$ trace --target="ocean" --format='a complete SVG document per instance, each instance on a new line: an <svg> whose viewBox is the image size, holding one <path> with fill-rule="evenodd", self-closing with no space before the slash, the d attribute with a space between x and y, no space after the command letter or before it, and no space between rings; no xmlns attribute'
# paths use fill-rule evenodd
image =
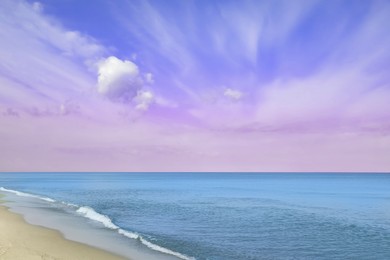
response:
<svg viewBox="0 0 390 260"><path fill-rule="evenodd" d="M23 214L29 222L58 229L69 238L91 244L129 257L135 253L149 255L150 259L348 259L390 259L390 174L357 173L165 173L0 173L0 192L7 195L7 205L14 211ZM83 234L82 230L89 231Z"/></svg>

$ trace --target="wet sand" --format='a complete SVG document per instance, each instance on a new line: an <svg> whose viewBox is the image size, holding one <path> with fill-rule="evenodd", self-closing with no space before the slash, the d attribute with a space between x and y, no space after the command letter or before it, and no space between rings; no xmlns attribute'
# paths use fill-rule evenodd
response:
<svg viewBox="0 0 390 260"><path fill-rule="evenodd" d="M29 224L19 215L11 212L4 206L0 206L0 259L10 260L41 259L49 260L68 259L92 259L96 260L103 259L107 260L126 259L124 258L113 254L87 245L65 239L60 232L42 227Z"/></svg>

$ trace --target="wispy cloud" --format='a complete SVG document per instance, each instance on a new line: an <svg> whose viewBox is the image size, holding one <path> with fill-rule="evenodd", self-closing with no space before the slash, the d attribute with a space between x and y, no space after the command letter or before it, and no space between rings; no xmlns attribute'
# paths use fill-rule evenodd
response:
<svg viewBox="0 0 390 260"><path fill-rule="evenodd" d="M0 23L0 61L0 79L3 83L0 89L0 98L7 102L14 102L20 105L44 104L46 102L62 102L67 99L81 96L86 92L90 91L96 82L83 63L97 58L105 53L105 47L99 45L97 41L76 31L70 31L63 28L54 20L42 13L41 8L37 8L37 4L29 4L23 1L11 1L5 0L0 3L1 18Z"/></svg>
<svg viewBox="0 0 390 260"><path fill-rule="evenodd" d="M106 58L111 48L102 45L94 38L86 34L66 28L55 18L48 15L44 12L44 5L36 2L31 4L21 0L13 1L4 0L0 4L0 35L2 39L0 43L0 106L6 110L11 107L29 115L38 116L47 116L75 114L77 106L77 114L96 118L102 120L117 118L121 114L127 114L126 110L131 109L131 101L144 84L151 84L153 79L150 73L143 77L136 64L130 61L123 61L113 56ZM125 100L127 104L123 104L124 108L117 104L110 104L97 94L102 94L113 101Z"/></svg>
<svg viewBox="0 0 390 260"><path fill-rule="evenodd" d="M241 91L237 90L234 90L229 88L224 91L224 96L228 97L229 98L234 100L238 100L242 98L243 94Z"/></svg>
<svg viewBox="0 0 390 260"><path fill-rule="evenodd" d="M388 89L389 78L384 72L384 67L388 66L390 41L384 25L388 19L390 12L390 5L383 1L364 2L360 1L350 6L346 0L335 3L319 1L301 1L297 2L285 1L245 1L237 2L215 1L199 4L188 1L170 3L167 8L156 1L137 1L121 6L115 13L121 26L132 36L139 45L139 57L145 65L153 70L156 83L165 89L165 94L174 99L181 90L193 104L190 113L209 101L204 99L213 88L225 85L237 86L237 91L249 93L247 101L251 103L255 113L242 115L249 122L259 121L270 124L285 120L292 121L299 117L304 120L320 120L324 117L347 118L360 110L364 115L377 109L367 106L366 114L358 103L364 103L365 96L372 96L376 93L386 94L387 90L378 91L377 87ZM144 54L146 49L152 56ZM134 19L128 19L129 12ZM384 103L377 106L384 107Z"/></svg>
<svg viewBox="0 0 390 260"><path fill-rule="evenodd" d="M56 11L57 5L48 1L31 3L23 0L2 0L0 4L0 151L7 162L0 161L0 168L23 170L32 165L38 169L54 170L56 162L61 162L61 170L73 169L160 170L186 170L189 164L192 170L380 170L389 169L390 93L390 36L386 26L390 21L390 3L386 1L321 1L309 0L287 1L231 1L219 0L203 1L159 0L111 1L94 3L105 17L87 17L75 11L68 18L64 9ZM78 10L78 0L63 4ZM37 145L43 145L40 153L36 152Z"/></svg>

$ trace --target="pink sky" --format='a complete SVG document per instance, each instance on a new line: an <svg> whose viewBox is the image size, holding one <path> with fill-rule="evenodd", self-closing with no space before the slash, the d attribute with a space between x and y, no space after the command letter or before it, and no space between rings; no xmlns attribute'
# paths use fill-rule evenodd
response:
<svg viewBox="0 0 390 260"><path fill-rule="evenodd" d="M276 6L273 1L209 1L194 5L184 2L179 5L161 5L159 1L100 1L92 6L72 1L55 4L50 1L2 0L0 6L0 171L299 171L390 172L390 36L386 25L390 23L390 3L383 1L357 1L352 7L346 0L335 3L320 1L282 1Z"/></svg>
<svg viewBox="0 0 390 260"><path fill-rule="evenodd" d="M8 171L256 171L324 171L385 172L390 168L390 139L387 134L373 133L368 131L359 133L347 131L342 132L330 130L325 132L314 130L302 133L301 130L288 132L282 131L249 131L242 132L217 130L213 131L190 127L163 127L140 122L130 125L126 123L111 125L67 117L59 119L55 118L11 118L3 119L0 132L1 154L1 171Z"/></svg>

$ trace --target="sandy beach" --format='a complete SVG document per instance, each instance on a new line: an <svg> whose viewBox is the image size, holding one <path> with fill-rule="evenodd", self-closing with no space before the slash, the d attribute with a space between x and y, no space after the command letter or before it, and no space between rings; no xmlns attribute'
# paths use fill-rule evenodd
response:
<svg viewBox="0 0 390 260"><path fill-rule="evenodd" d="M0 259L4 260L11 259L13 260L18 259L22 260L31 259L95 259L93 260L104 259L108 260L115 259L124 259L124 258L99 249L65 239L60 232L42 227L29 224L19 215L11 212L4 206L0 206Z"/></svg>

